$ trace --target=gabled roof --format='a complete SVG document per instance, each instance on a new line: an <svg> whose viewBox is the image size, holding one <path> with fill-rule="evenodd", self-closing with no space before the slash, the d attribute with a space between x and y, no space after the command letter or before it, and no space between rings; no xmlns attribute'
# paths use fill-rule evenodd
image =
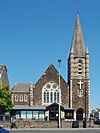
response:
<svg viewBox="0 0 100 133"><path fill-rule="evenodd" d="M85 51L86 51L83 37L82 32L81 26L80 23L79 15L77 15L76 21L74 29L73 37L71 47L71 51L70 52L74 54L74 57L85 57Z"/></svg>
<svg viewBox="0 0 100 133"><path fill-rule="evenodd" d="M14 92L29 92L30 84L30 83L26 84L18 84L14 85L14 86L11 91Z"/></svg>
<svg viewBox="0 0 100 133"><path fill-rule="evenodd" d="M42 81L47 82L47 80L50 81L54 81L55 80L58 84L59 80L59 73L56 68L55 68L53 64L50 64L49 66L40 78L36 83L35 85L37 85L39 81L44 80ZM62 81L67 85L66 81L65 81L61 75L60 74L61 81Z"/></svg>
<svg viewBox="0 0 100 133"><path fill-rule="evenodd" d="M45 108L48 110L52 109L51 108L56 106L58 110L59 106L59 104L57 103L53 103L49 105ZM60 106L61 110L64 110L64 108L61 104Z"/></svg>

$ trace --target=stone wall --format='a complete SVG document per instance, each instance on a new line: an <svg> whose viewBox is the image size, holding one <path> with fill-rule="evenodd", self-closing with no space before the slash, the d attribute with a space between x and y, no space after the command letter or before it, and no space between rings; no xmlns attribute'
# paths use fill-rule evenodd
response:
<svg viewBox="0 0 100 133"><path fill-rule="evenodd" d="M59 84L59 74L55 67L52 65L50 65L45 72L37 82L34 87L33 94L34 92L33 100L33 104L36 105L41 105L42 99L42 89L43 87L46 83L51 81L52 82ZM68 106L69 104L69 92L68 85L62 77L60 77L60 81L61 95L61 99L62 103L60 103L64 106Z"/></svg>
<svg viewBox="0 0 100 133"><path fill-rule="evenodd" d="M29 128L58 128L58 121L46 121L40 120L42 121L36 120L29 120L31 119L27 120L29 119L24 120L20 119L21 120L16 120L17 129L18 128L26 128L24 127ZM61 127L64 128L72 128L73 121L65 120L67 121L63 120L61 122ZM94 119L92 118L91 117L87 123L87 127L89 128L93 128L94 126ZM9 121L3 122L0 121L0 125L3 125L4 128L9 128L10 126L10 125ZM79 121L79 128L83 128L83 121Z"/></svg>
<svg viewBox="0 0 100 133"><path fill-rule="evenodd" d="M0 125L3 125L4 128L9 128L10 126L10 125L9 121L4 122L0 121Z"/></svg>

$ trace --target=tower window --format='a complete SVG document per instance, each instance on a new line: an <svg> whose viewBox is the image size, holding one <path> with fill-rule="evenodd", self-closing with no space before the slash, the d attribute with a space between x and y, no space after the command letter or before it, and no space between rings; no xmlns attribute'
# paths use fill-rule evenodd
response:
<svg viewBox="0 0 100 133"><path fill-rule="evenodd" d="M79 63L82 64L83 63L82 60L79 60Z"/></svg>
<svg viewBox="0 0 100 133"><path fill-rule="evenodd" d="M83 66L80 64L77 66L80 68Z"/></svg>
<svg viewBox="0 0 100 133"><path fill-rule="evenodd" d="M81 68L78 68L79 71L81 71Z"/></svg>
<svg viewBox="0 0 100 133"><path fill-rule="evenodd" d="M78 72L80 76L82 73L82 72Z"/></svg>
<svg viewBox="0 0 100 133"><path fill-rule="evenodd" d="M84 61L80 60L78 62L78 74L81 75L82 73L82 66L83 62Z"/></svg>

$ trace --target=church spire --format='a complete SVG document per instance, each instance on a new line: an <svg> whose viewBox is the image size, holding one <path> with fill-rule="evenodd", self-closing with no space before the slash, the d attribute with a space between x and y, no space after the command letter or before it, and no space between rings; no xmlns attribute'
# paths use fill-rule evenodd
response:
<svg viewBox="0 0 100 133"><path fill-rule="evenodd" d="M71 47L71 51L70 52L74 54L74 57L85 57L85 46L83 37L81 28L80 21L78 13L77 12L76 23L75 24L73 37Z"/></svg>

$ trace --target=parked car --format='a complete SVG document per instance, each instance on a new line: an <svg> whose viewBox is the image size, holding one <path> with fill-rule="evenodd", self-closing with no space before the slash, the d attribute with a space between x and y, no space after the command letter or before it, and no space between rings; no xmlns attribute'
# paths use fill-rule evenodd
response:
<svg viewBox="0 0 100 133"><path fill-rule="evenodd" d="M2 125L0 125L0 133L11 133L5 129L4 129Z"/></svg>

